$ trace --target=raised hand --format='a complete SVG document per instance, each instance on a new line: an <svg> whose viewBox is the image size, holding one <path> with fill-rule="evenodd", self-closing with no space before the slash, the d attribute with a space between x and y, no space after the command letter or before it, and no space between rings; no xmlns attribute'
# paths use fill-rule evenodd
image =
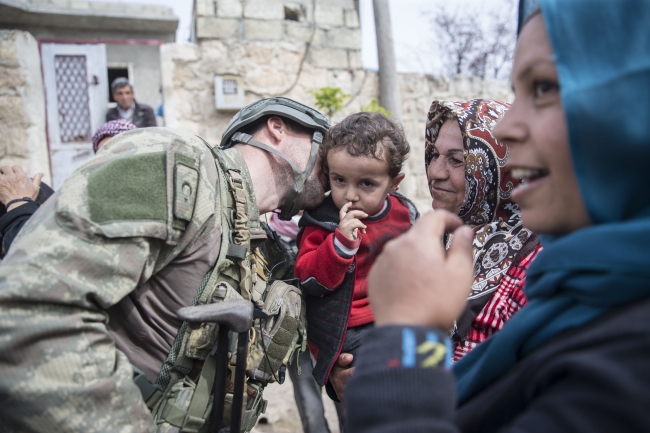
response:
<svg viewBox="0 0 650 433"><path fill-rule="evenodd" d="M6 205L9 201L20 198L28 197L34 200L37 198L43 173L37 173L31 181L29 178L19 166L4 166L0 167L0 202ZM10 210L23 204L26 202L17 202L10 205Z"/></svg>
<svg viewBox="0 0 650 433"><path fill-rule="evenodd" d="M366 226L360 220L369 216L364 212L359 210L354 210L348 211L353 202L349 202L342 206L339 213L340 221L338 227L345 237L351 240L357 239L359 231L365 235Z"/></svg>
<svg viewBox="0 0 650 433"><path fill-rule="evenodd" d="M464 226L458 217L446 211L430 212L421 217L407 233L387 243L370 272L368 293L377 325L397 324L408 325L419 325L449 329L465 307L466 298L469 294L473 277L472 243L473 233L469 226ZM453 231L454 238L450 249L446 251L442 242L443 235Z"/></svg>

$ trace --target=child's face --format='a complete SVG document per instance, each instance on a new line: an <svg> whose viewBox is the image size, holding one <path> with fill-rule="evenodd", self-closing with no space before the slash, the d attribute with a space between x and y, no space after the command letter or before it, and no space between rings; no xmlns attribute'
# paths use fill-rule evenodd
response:
<svg viewBox="0 0 650 433"><path fill-rule="evenodd" d="M349 202L353 203L348 210L361 210L370 216L380 211L388 194L396 191L399 184L404 176L403 172L394 178L388 175L388 165L386 161L366 156L352 156L344 149L333 149L328 152L327 157L332 198L335 204L339 209Z"/></svg>

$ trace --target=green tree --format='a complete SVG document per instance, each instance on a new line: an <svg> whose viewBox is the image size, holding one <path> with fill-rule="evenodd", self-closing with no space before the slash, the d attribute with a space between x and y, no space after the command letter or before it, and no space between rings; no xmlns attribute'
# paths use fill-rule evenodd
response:
<svg viewBox="0 0 650 433"><path fill-rule="evenodd" d="M311 91L316 101L315 103L316 107L326 112L330 119L333 115L333 114L342 109L345 99L349 98L350 96L337 87L323 87L315 91Z"/></svg>
<svg viewBox="0 0 650 433"><path fill-rule="evenodd" d="M368 104L360 106L360 111L363 112L377 112L387 117L391 116L391 112L390 112L380 105L379 104L376 98L372 98L370 102Z"/></svg>

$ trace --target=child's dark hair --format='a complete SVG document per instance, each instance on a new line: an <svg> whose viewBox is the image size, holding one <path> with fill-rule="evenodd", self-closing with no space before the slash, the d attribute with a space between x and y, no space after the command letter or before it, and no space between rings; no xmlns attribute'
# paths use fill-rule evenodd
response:
<svg viewBox="0 0 650 433"><path fill-rule="evenodd" d="M352 156L359 156L363 155L387 161L388 167L388 175L393 178L399 174L403 164L408 157L410 147L400 123L389 119L380 113L372 112L361 112L348 116L341 122L330 129L326 135L323 143L320 147L320 154L323 159L323 163L327 168L327 155L330 150L337 149L344 149Z"/></svg>

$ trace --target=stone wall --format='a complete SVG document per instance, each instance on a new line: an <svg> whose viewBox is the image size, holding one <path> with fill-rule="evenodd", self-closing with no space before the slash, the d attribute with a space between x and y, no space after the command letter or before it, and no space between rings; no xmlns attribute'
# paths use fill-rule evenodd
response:
<svg viewBox="0 0 650 433"><path fill-rule="evenodd" d="M338 87L351 96L344 109L334 115L333 122L337 122L378 96L378 74L362 69L360 57L361 40L358 15L352 0L318 0L314 9L311 0L196 0L196 44L166 44L161 47L161 67L165 120L167 126L182 128L196 133L216 144L234 112L215 110L214 75L234 74L242 77L247 103L266 97L283 95L313 106L314 98L311 92L322 87ZM509 100L511 96L508 83L464 78L451 80L419 74L401 74L402 120L413 151L405 169L407 176L400 191L413 198L420 210L428 210L430 203L423 163L424 120L432 99L463 99L486 97ZM311 39L311 45L306 55L307 43Z"/></svg>
<svg viewBox="0 0 650 433"><path fill-rule="evenodd" d="M189 129L212 141L217 141L234 112L219 112L215 109L213 80L216 74L239 74L243 79L247 103L263 97L281 95L307 102L314 101L309 91L326 86L350 87L359 85L363 75L360 58L360 33L358 17L352 0L318 0L314 9L312 0L293 0L286 2L279 0L196 0L196 44L166 44L161 47L161 68L165 117L166 125ZM309 40L311 48L306 52Z"/></svg>
<svg viewBox="0 0 650 433"><path fill-rule="evenodd" d="M43 181L51 185L51 178L45 129L45 103L39 51L37 42L28 32L0 30L0 138L0 165L19 165L29 176L39 172L44 173Z"/></svg>

